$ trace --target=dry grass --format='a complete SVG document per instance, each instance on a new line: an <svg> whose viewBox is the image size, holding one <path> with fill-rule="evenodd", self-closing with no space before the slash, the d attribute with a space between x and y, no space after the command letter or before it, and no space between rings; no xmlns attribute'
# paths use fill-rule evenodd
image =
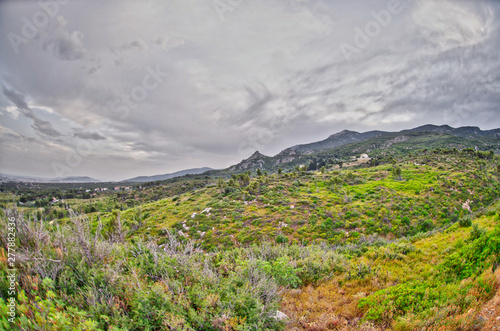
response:
<svg viewBox="0 0 500 331"><path fill-rule="evenodd" d="M287 330L306 330L310 331L331 330L380 330L369 324L362 324L360 320L362 316L361 311L357 308L358 300L370 293L379 289L379 285L376 279L372 280L361 280L351 281L339 286L339 281L335 279L315 287L310 285L300 290L291 290L285 293L281 309L289 316L290 320L287 326Z"/></svg>
<svg viewBox="0 0 500 331"><path fill-rule="evenodd" d="M500 285L500 269L497 269L495 273L496 278L497 282L496 293L494 297L484 305L479 314L479 315L484 321L484 327L481 329L485 331L490 330L500 330L500 288L499 283Z"/></svg>

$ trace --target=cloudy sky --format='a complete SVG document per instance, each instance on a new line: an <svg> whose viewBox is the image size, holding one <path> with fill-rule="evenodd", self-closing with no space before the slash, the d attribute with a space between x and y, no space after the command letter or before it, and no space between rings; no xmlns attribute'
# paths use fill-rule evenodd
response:
<svg viewBox="0 0 500 331"><path fill-rule="evenodd" d="M154 0L54 0L32 1L5 0L0 2L0 173L51 177L85 175L104 180L118 180L140 175L151 175L204 166L223 168L250 155L256 150L271 156L292 145L320 140L344 129L363 131L375 129L399 130L429 123L456 126L472 125L487 129L500 127L500 1L446 0Z"/></svg>

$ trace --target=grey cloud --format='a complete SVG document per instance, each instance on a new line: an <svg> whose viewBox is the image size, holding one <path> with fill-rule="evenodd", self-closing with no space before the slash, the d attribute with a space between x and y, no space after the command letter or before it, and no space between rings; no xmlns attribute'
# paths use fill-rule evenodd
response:
<svg viewBox="0 0 500 331"><path fill-rule="evenodd" d="M51 123L47 121L43 120L40 119L34 116L32 119L34 120L34 125L33 123L32 128L36 131L49 136L53 137L57 137L61 136L61 133L53 128Z"/></svg>
<svg viewBox="0 0 500 331"><path fill-rule="evenodd" d="M120 49L121 50L125 51L134 50L144 51L148 49L147 45L141 40L135 40L121 46Z"/></svg>
<svg viewBox="0 0 500 331"><path fill-rule="evenodd" d="M24 142L37 142L36 138L30 137L13 132L8 132L3 135L4 137L8 137L21 140Z"/></svg>
<svg viewBox="0 0 500 331"><path fill-rule="evenodd" d="M75 132L73 134L74 137L76 137L87 140L97 140L95 141L101 140L105 140L106 138L100 134L96 132L88 132L80 130L75 130Z"/></svg>
<svg viewBox="0 0 500 331"><path fill-rule="evenodd" d="M54 129L51 123L42 119L35 115L33 111L29 107L25 100L24 96L17 92L9 89L3 86L3 93L10 101L16 105L18 109L24 116L33 120L32 128L36 131L42 134L53 137L57 137L62 136L60 132Z"/></svg>
<svg viewBox="0 0 500 331"><path fill-rule="evenodd" d="M73 31L71 32L66 29L67 21L60 15L57 19L57 25L43 41L42 47L45 50L51 49L53 53L58 59L66 61L72 61L79 60L85 57L87 53L83 40L85 35L80 31Z"/></svg>
<svg viewBox="0 0 500 331"><path fill-rule="evenodd" d="M14 105L18 107L18 109L25 112L29 112L30 110L27 103L26 102L24 96L17 92L13 90L11 90L3 86L3 93Z"/></svg>

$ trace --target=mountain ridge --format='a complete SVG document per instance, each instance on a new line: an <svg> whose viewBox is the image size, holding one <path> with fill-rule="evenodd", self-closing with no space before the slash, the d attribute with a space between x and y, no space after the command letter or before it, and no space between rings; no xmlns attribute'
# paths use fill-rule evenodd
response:
<svg viewBox="0 0 500 331"><path fill-rule="evenodd" d="M103 181L87 176L74 176L51 178L46 178L33 176L29 176L13 175L1 173L0 176L0 182L25 182L30 183L28 182L39 183L98 183Z"/></svg>
<svg viewBox="0 0 500 331"><path fill-rule="evenodd" d="M256 152L239 163L228 168L229 171L233 171L250 170L256 168L271 170L277 166L288 164L300 165L308 163L308 158L314 155L352 144L360 143L372 139L379 139L386 140L385 144L389 146L395 143L400 143L408 140L410 136L420 135L428 133L438 135L448 135L448 138L456 137L458 146L463 142L468 142L467 145L471 145L471 142L476 141L481 145L486 140L496 143L496 139L500 138L500 129L482 130L478 127L474 126L467 126L455 128L448 125L440 125L426 124L415 128L398 131L385 131L375 130L364 132L359 132L346 129L331 135L325 139L320 141L296 145L287 148L273 156L266 156ZM353 147L352 153L357 154L370 152L370 147L362 151L357 147Z"/></svg>
<svg viewBox="0 0 500 331"><path fill-rule="evenodd" d="M201 174L207 171L211 171L215 169L207 167L203 167L201 168L197 168L187 169L171 173L159 175L147 176L140 176L120 181L120 182L125 183L123 182L130 183L137 183L150 182L164 180L191 174Z"/></svg>

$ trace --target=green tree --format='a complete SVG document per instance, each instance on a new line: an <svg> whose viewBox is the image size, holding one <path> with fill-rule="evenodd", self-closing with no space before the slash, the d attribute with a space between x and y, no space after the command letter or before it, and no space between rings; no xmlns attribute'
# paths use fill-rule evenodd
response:
<svg viewBox="0 0 500 331"><path fill-rule="evenodd" d="M249 176L248 172L244 172L246 173L240 173L242 174L238 175L238 179L240 182L242 186L247 186L250 182L250 174Z"/></svg>
<svg viewBox="0 0 500 331"><path fill-rule="evenodd" d="M217 183L217 187L220 189L221 193L224 191L225 187L225 183L223 179L221 178L219 178Z"/></svg>
<svg viewBox="0 0 500 331"><path fill-rule="evenodd" d="M396 177L398 180L402 180L402 171L400 167L397 166L393 168L393 172Z"/></svg>

